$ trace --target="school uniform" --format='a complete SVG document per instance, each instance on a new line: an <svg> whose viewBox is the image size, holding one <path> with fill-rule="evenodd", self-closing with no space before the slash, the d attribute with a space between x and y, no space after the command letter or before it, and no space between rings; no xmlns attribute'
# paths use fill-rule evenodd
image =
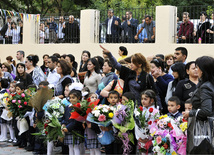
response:
<svg viewBox="0 0 214 155"><path fill-rule="evenodd" d="M167 113L168 116L173 118L176 119L180 116L182 116L182 112L181 114L178 110L175 114L169 113Z"/></svg>

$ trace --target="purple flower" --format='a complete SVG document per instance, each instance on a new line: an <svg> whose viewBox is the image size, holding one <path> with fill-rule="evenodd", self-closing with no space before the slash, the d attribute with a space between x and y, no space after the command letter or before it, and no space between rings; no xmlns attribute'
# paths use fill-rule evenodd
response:
<svg viewBox="0 0 214 155"><path fill-rule="evenodd" d="M21 104L21 100L18 100L18 103Z"/></svg>

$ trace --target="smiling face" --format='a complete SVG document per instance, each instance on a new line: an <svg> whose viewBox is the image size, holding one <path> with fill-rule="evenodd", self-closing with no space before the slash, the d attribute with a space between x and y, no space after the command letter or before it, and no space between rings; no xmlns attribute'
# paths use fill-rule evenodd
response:
<svg viewBox="0 0 214 155"><path fill-rule="evenodd" d="M2 71L4 72L8 72L8 68L4 65L2 65Z"/></svg>
<svg viewBox="0 0 214 155"><path fill-rule="evenodd" d="M73 94L70 94L69 97L70 98L69 101L71 103L74 105L75 104L78 102L78 97Z"/></svg>

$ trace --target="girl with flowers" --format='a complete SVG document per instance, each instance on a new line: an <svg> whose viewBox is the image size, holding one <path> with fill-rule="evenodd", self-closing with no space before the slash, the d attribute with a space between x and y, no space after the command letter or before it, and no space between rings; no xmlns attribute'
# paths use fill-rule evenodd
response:
<svg viewBox="0 0 214 155"><path fill-rule="evenodd" d="M136 138L138 141L138 147L140 151L142 154L151 153L152 142L152 138L149 133L150 127L159 116L159 111L157 108L157 103L156 105L157 100L156 99L156 95L154 91L152 90L146 90L141 93L141 102L142 106L135 108L134 114L135 118L135 134Z"/></svg>
<svg viewBox="0 0 214 155"><path fill-rule="evenodd" d="M85 133L87 137L87 142L86 140L87 145L87 149L91 150L90 151L90 155L101 155L100 149L101 145L98 140L97 138L97 134L100 133L100 130L98 125L94 123L88 122L87 120L87 122L83 124L83 126L85 129ZM97 94L93 93L90 93L87 100L90 102L95 102L97 99Z"/></svg>
<svg viewBox="0 0 214 155"><path fill-rule="evenodd" d="M68 145L69 149L69 155L79 155L80 153L82 148L80 148L80 144L83 143L84 139L82 138L83 137L84 133L83 127L81 122L79 122L74 119L70 119L70 114L73 109L71 106L77 106L81 103L78 103L82 96L80 91L75 89L72 89L69 94L69 97L70 105L66 106L64 114L62 120L62 131L65 133L64 142L65 145ZM83 136L82 137L74 135L72 132L73 130L80 135L81 135Z"/></svg>

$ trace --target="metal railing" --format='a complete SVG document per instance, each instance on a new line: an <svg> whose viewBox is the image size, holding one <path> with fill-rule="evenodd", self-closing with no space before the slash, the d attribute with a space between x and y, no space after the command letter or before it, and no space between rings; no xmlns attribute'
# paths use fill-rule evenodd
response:
<svg viewBox="0 0 214 155"><path fill-rule="evenodd" d="M39 32L39 42L40 44L53 43L79 43L80 41L80 21L79 14L74 14L76 15L64 16L58 16L52 15L43 17L40 19Z"/></svg>
<svg viewBox="0 0 214 155"><path fill-rule="evenodd" d="M22 44L23 38L23 21L17 17L15 16L7 16L5 20L5 16L1 16L0 21L0 44Z"/></svg>
<svg viewBox="0 0 214 155"><path fill-rule="evenodd" d="M210 43L214 43L214 21L213 10L214 6L208 6L202 5L204 6L178 6L177 9L177 33L176 37L177 43L205 43L209 44Z"/></svg>
<svg viewBox="0 0 214 155"><path fill-rule="evenodd" d="M108 19L108 10L101 10L100 13L100 37L99 42L102 43L149 43L154 42L155 38L151 39L151 36L155 33L151 28L155 27L155 5L154 7L146 8L142 8L122 9L117 9L113 10L114 14L112 21ZM145 16L147 15L151 16L151 20L152 22L148 24L152 27L146 27L144 31L143 31L138 35L138 39L135 39L135 36L139 30L140 28L141 30L142 25L145 21Z"/></svg>

